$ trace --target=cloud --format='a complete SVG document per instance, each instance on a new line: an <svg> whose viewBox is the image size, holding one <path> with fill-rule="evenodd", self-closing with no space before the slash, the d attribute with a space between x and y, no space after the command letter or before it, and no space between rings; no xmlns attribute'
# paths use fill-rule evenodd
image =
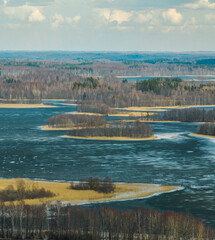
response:
<svg viewBox="0 0 215 240"><path fill-rule="evenodd" d="M162 15L165 20L171 22L173 24L179 24L182 20L183 18L180 12L179 14L176 10L177 9L171 8L170 10L169 8L166 12L165 10Z"/></svg>
<svg viewBox="0 0 215 240"><path fill-rule="evenodd" d="M195 3L191 3L185 4L183 6L187 8L197 9L202 8L214 9L215 7L215 3L211 3L210 0L200 0Z"/></svg>
<svg viewBox="0 0 215 240"><path fill-rule="evenodd" d="M29 17L29 22L41 22L45 20L45 18L41 13L39 10L40 9L34 9L30 16Z"/></svg>
<svg viewBox="0 0 215 240"><path fill-rule="evenodd" d="M21 6L15 7L5 7L3 10L3 11L9 18L16 19L23 21L27 19L28 19L29 22L41 22L45 20L45 16L43 16L39 9L39 8L31 6L25 5Z"/></svg>
<svg viewBox="0 0 215 240"><path fill-rule="evenodd" d="M206 21L209 23L214 23L215 21L215 14L207 14L205 17Z"/></svg>
<svg viewBox="0 0 215 240"><path fill-rule="evenodd" d="M150 12L144 13L140 13L137 15L136 22L143 23L149 22L149 21L153 20L154 16L153 12L151 10Z"/></svg>
<svg viewBox="0 0 215 240"><path fill-rule="evenodd" d="M4 7L5 6L6 6L8 2L8 0L3 0Z"/></svg>
<svg viewBox="0 0 215 240"><path fill-rule="evenodd" d="M58 29L59 25L63 23L64 22L64 18L59 14L55 14L53 17L53 21L51 25L53 29Z"/></svg>
<svg viewBox="0 0 215 240"><path fill-rule="evenodd" d="M94 9L94 11L98 12L98 14L102 17L103 17L107 20L109 21L111 14L111 10L106 8L102 8L104 9Z"/></svg>
<svg viewBox="0 0 215 240"><path fill-rule="evenodd" d="M117 22L117 24L123 24L121 23L126 22L130 21L131 17L132 17L133 13L131 12L115 9L112 10L107 8L99 8L94 10L99 13L99 15L106 19L109 22Z"/></svg>
<svg viewBox="0 0 215 240"><path fill-rule="evenodd" d="M72 18L70 17L68 17L64 20L69 24L71 24L76 23L80 21L81 17L82 16L78 15Z"/></svg>
<svg viewBox="0 0 215 240"><path fill-rule="evenodd" d="M110 22L114 22L115 21L119 24L120 24L124 22L126 22L130 20L132 16L132 13L130 12L128 12L120 10L113 10L111 15L110 18Z"/></svg>

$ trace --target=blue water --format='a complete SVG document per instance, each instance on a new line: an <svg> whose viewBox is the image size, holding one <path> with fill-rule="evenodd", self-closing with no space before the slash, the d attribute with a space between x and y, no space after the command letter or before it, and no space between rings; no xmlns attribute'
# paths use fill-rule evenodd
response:
<svg viewBox="0 0 215 240"><path fill-rule="evenodd" d="M159 137L156 141L133 142L113 142L81 140L75 140L62 137L67 132L61 131L43 131L39 126L45 125L48 118L61 113L74 111L76 107L68 106L61 106L57 108L37 109L0 109L0 178L11 178L15 177L26 178L50 180L64 180L68 181L73 180L86 179L90 176L102 177L109 175L113 181L152 183L183 186L184 190L173 193L164 194L159 196L143 200L137 200L112 203L108 203L108 205L124 208L148 207L163 210L174 210L182 212L189 212L194 215L201 218L208 224L213 225L215 222L215 139L195 137L187 135L191 132L195 132L198 124L190 123L153 123L155 135Z"/></svg>
<svg viewBox="0 0 215 240"><path fill-rule="evenodd" d="M207 83L215 79L215 76L173 76L171 77L180 78L185 81L193 81L197 80L201 82L201 81L205 83ZM120 79L127 79L129 81L142 81L154 78L156 78L156 76L154 77L128 77L130 78L123 77L118 78Z"/></svg>

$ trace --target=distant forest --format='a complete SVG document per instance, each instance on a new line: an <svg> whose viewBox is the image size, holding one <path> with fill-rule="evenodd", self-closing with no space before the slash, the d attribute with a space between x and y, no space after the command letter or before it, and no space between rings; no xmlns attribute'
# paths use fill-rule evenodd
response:
<svg viewBox="0 0 215 240"><path fill-rule="evenodd" d="M190 108L186 109L172 110L164 112L163 117L160 114L159 117L155 116L158 120L171 121L191 122L214 122L215 120L215 108L211 110L207 110L199 108Z"/></svg>
<svg viewBox="0 0 215 240"><path fill-rule="evenodd" d="M199 126L197 130L197 133L200 134L204 135L215 136L215 124L204 124L200 126Z"/></svg>
<svg viewBox="0 0 215 240"><path fill-rule="evenodd" d="M48 119L47 121L47 125L52 128L60 128L79 127L98 127L107 124L107 122L105 118L101 116L82 115L66 114L59 114L61 115L54 116Z"/></svg>
<svg viewBox="0 0 215 240"><path fill-rule="evenodd" d="M90 128L74 130L69 131L68 135L72 136L81 137L119 137L138 138L146 138L150 137L154 135L152 128L149 124L142 123L137 121L132 124L127 123L119 121L117 122L112 122L105 126L94 128Z"/></svg>
<svg viewBox="0 0 215 240"><path fill-rule="evenodd" d="M105 115L111 114L115 114L118 112L107 105L101 102L97 101L82 101L78 103L77 107L77 111L80 112L96 113L103 114L107 114Z"/></svg>
<svg viewBox="0 0 215 240"><path fill-rule="evenodd" d="M92 60L88 61L80 60L57 62L59 61L4 60L0 61L0 99L14 99L20 102L24 99L36 100L47 99L69 99L95 101L99 101L113 108L137 106L164 106L187 105L207 105L215 104L215 82L186 82L176 77L170 78L155 78L144 81L130 82L125 79L123 80L113 77L119 75L124 75L159 76L163 75L170 76L193 74L204 75L215 74L215 66L212 61L206 60L198 62L194 59L190 60L177 61L172 59L166 60L160 58L155 60L130 60L114 62L103 60Z"/></svg>
<svg viewBox="0 0 215 240"><path fill-rule="evenodd" d="M213 240L215 237L215 232L209 228L205 226L203 222L187 215L171 212L161 212L154 210L146 210L139 208L133 211L132 210L122 211L108 207L93 208L86 208L75 206L57 204L48 206L44 205L33 206L25 205L24 202L21 202L15 206L12 202L8 205L0 204L0 237L6 239L31 239L64 240L135 240L133 239L150 240L164 239L168 240L177 239L175 240L202 239Z"/></svg>

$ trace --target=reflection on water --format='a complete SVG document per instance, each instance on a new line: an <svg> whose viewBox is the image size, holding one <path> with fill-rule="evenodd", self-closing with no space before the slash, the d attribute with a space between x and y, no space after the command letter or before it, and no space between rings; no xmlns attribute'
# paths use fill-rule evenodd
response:
<svg viewBox="0 0 215 240"><path fill-rule="evenodd" d="M190 212L199 217L203 218L206 222L211 224L215 223L215 139L202 138L189 136L189 132L195 132L197 124L187 123L154 123L154 129L155 133L158 137L156 141L133 142L115 142L95 141L75 140L67 138L62 138L65 132L53 131L43 131L38 126L45 125L48 118L54 115L75 110L75 107L62 106L58 108L40 109L0 109L0 177L5 178L17 177L50 180L78 180L82 178L86 179L90 176L95 176L102 177L109 175L114 181L127 182L141 182L162 184L177 185L185 187L183 191L167 194L143 200L128 201L117 203L109 203L110 205L125 208L135 208L138 206L154 208L165 210L169 209L186 212Z"/></svg>

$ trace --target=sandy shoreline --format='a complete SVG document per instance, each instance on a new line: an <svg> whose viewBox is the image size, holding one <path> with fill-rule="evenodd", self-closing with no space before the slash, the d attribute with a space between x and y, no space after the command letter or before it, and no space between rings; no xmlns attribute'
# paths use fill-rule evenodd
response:
<svg viewBox="0 0 215 240"><path fill-rule="evenodd" d="M21 109L28 108L54 108L58 106L53 106L47 105L40 103L42 104L8 104L0 103L0 108L23 108Z"/></svg>
<svg viewBox="0 0 215 240"><path fill-rule="evenodd" d="M121 201L137 199L143 198L150 197L164 193L181 190L181 187L173 186L164 186L156 184L132 183L115 183L116 189L114 193L108 194L97 193L97 192L90 190L73 190L69 189L70 183L66 182L58 182L38 181L24 180L27 186L31 186L34 184L40 188L44 187L42 188L48 189L56 194L56 196L51 198L25 200L25 203L30 205L37 204L45 203L47 202L52 203L58 201L75 205L80 205L85 204L106 202L115 201ZM5 189L9 185L16 186L16 179L0 179L0 190Z"/></svg>
<svg viewBox="0 0 215 240"><path fill-rule="evenodd" d="M81 112L72 112L72 114L81 115L87 115L102 116L118 117L143 117L147 116L147 113L143 112L134 112L128 111L126 112L119 112L115 114L101 114L97 113ZM153 113L150 113L149 116L154 115Z"/></svg>
<svg viewBox="0 0 215 240"><path fill-rule="evenodd" d="M143 141L156 140L157 138L157 136L155 136L147 138L137 138L121 137L104 137L106 136L102 137L80 137L74 136L64 135L64 137L75 139L86 140L97 140L114 141Z"/></svg>
<svg viewBox="0 0 215 240"><path fill-rule="evenodd" d="M66 106L77 106L79 104L71 103L61 103L61 105Z"/></svg>
<svg viewBox="0 0 215 240"><path fill-rule="evenodd" d="M39 127L43 130L50 131L59 131L74 130L85 129L88 128L86 129L91 128L96 128L94 127L73 127L61 128L63 127L59 128L55 127L50 127L47 125L43 126L41 126Z"/></svg>
<svg viewBox="0 0 215 240"><path fill-rule="evenodd" d="M188 134L191 136L202 137L207 138L211 138L215 139L215 136L206 135L193 133Z"/></svg>
<svg viewBox="0 0 215 240"><path fill-rule="evenodd" d="M215 107L215 105L185 105L181 106L183 105L179 105L177 106L165 106L149 107L136 107L120 108L115 108L115 109L131 111L139 111L150 112L154 111L152 112L161 111L168 111L170 109L183 109L190 108L207 107Z"/></svg>

